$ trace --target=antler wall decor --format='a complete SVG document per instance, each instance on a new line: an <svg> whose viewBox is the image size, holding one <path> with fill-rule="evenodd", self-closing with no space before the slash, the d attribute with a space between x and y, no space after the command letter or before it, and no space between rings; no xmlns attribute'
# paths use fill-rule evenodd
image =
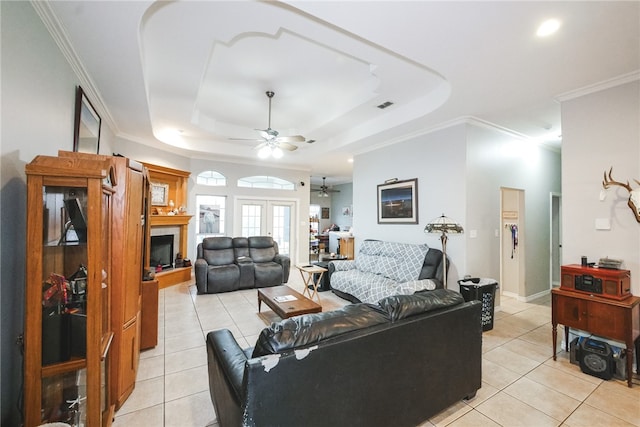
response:
<svg viewBox="0 0 640 427"><path fill-rule="evenodd" d="M604 171L604 179L602 183L605 190L611 186L620 186L626 189L629 193L628 205L632 210L637 221L640 223L640 187L633 190L628 181L624 183L613 180L612 175L612 167L608 174ZM639 185L640 185L640 181L633 179Z"/></svg>

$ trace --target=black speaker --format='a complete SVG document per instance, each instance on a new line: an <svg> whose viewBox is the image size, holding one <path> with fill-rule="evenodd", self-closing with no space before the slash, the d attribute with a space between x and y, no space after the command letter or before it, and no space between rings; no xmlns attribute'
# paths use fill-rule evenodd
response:
<svg viewBox="0 0 640 427"><path fill-rule="evenodd" d="M582 372L603 379L608 380L612 378L616 371L616 364L614 360L612 349L608 343L590 338L580 341L579 361Z"/></svg>

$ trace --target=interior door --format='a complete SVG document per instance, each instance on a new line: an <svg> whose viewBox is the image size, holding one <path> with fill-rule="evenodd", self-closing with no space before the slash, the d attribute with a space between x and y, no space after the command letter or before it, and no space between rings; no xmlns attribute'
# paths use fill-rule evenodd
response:
<svg viewBox="0 0 640 427"><path fill-rule="evenodd" d="M525 263L524 249L525 245L524 214L524 190L504 187L500 189L501 209L501 269L500 292L504 295L517 298L526 295L525 284Z"/></svg>
<svg viewBox="0 0 640 427"><path fill-rule="evenodd" d="M550 217L551 229L550 242L551 246L550 251L550 288L560 286L560 270L562 263L562 243L561 238L562 234L561 230L561 195L552 192L551 197L551 210Z"/></svg>
<svg viewBox="0 0 640 427"><path fill-rule="evenodd" d="M270 236L278 243L279 253L291 256L294 242L293 235L293 219L295 216L295 202L291 201L261 200L255 199L238 199L236 203L236 217L234 231L234 235L246 237L263 235Z"/></svg>

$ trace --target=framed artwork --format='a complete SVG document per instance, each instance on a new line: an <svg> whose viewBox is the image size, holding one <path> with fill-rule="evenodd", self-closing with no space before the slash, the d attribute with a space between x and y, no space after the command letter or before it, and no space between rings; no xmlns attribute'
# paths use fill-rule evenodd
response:
<svg viewBox="0 0 640 427"><path fill-rule="evenodd" d="M76 90L75 118L74 123L74 142L73 151L94 154L99 154L99 148L101 124L101 119L100 117L80 86L78 86Z"/></svg>
<svg viewBox="0 0 640 427"><path fill-rule="evenodd" d="M330 217L330 209L327 207L322 207L321 210L321 218L324 219L329 219Z"/></svg>
<svg viewBox="0 0 640 427"><path fill-rule="evenodd" d="M378 224L418 224L417 179L398 181L392 183L378 184L377 189L378 213Z"/></svg>
<svg viewBox="0 0 640 427"><path fill-rule="evenodd" d="M199 228L198 233L203 234L220 234L221 232L220 228L221 220L220 222L221 211L219 206L215 205L201 204L199 207Z"/></svg>
<svg viewBox="0 0 640 427"><path fill-rule="evenodd" d="M168 200L169 184L154 183L150 183L151 191L151 206L168 206Z"/></svg>

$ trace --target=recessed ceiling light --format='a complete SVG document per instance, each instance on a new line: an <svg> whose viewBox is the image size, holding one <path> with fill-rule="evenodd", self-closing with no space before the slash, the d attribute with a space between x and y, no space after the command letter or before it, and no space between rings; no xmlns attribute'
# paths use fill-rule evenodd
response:
<svg viewBox="0 0 640 427"><path fill-rule="evenodd" d="M555 19L548 19L541 24L538 28L536 34L539 37L545 37L550 35L556 32L560 28L561 24L559 20Z"/></svg>

